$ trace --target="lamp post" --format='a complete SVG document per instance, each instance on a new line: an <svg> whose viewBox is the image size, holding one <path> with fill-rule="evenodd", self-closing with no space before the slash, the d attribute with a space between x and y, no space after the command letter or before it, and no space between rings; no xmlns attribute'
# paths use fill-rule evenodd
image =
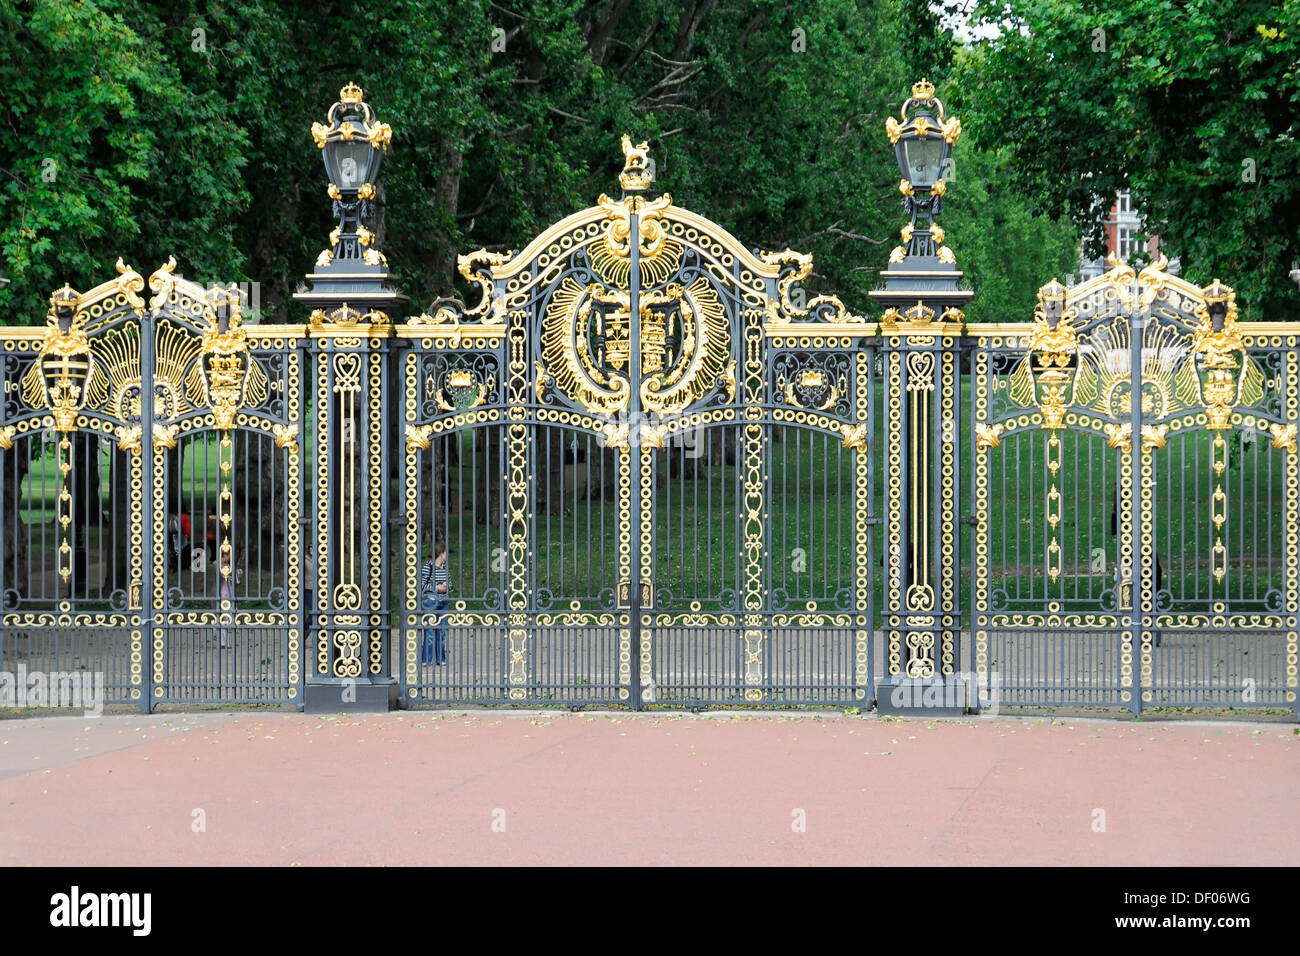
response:
<svg viewBox="0 0 1300 956"><path fill-rule="evenodd" d="M392 312L408 300L390 285L386 257L375 246L375 235L366 225L372 215L378 170L393 134L389 125L377 121L359 86L348 82L327 114L327 124L313 123L311 133L321 152L337 224L330 235L330 248L321 252L305 288L293 297L312 309L308 332L316 382L314 436L315 499L302 519L304 534L316 553L314 590L317 602L303 705L307 711L381 711L396 705L397 687L390 675L391 584L382 573L383 558L390 550L388 478L398 441L389 387L396 376L384 373L395 354Z"/></svg>
<svg viewBox="0 0 1300 956"><path fill-rule="evenodd" d="M946 191L945 174L950 174L952 148L960 137L961 125L958 119L948 117L941 101L936 98L934 85L923 79L912 86L912 95L904 104L900 112L901 122L890 116L886 122L886 131L893 145L902 178L899 187L911 223L901 231L907 248L895 250L889 261L893 263L907 257L934 257L949 264L953 262L952 252L941 248L944 236L942 228L935 223Z"/></svg>
<svg viewBox="0 0 1300 956"><path fill-rule="evenodd" d="M327 116L328 125L312 124L312 135L321 152L329 181L327 192L333 202L333 211L339 223L330 236L332 248L322 253L316 265L327 265L335 259L363 261L366 265L377 266L386 261L381 253L372 248L374 236L363 224L372 214L371 202L375 196L375 183L382 158L391 139L391 127L376 120L372 108L364 102L363 91L355 83L348 83L340 92L339 100L331 107Z"/></svg>
<svg viewBox="0 0 1300 956"><path fill-rule="evenodd" d="M963 420L959 382L959 345L965 306L974 293L960 287L961 274L937 220L952 172L951 152L961 132L960 121L948 116L931 83L923 79L914 85L897 118L890 117L884 125L902 176L899 187L908 221L899 232L903 243L891 252L881 287L869 293L882 307L881 335L889 340L886 369L886 454L902 468L901 477L886 487L885 623L888 645L886 672L878 686L877 707L883 713L925 712L929 717L964 713L966 688L956 671L961 629L960 587L955 560L959 539L957 503L960 499L957 434Z"/></svg>

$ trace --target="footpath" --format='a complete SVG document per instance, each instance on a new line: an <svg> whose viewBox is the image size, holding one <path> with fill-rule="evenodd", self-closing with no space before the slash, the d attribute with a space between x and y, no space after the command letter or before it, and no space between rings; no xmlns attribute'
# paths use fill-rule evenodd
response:
<svg viewBox="0 0 1300 956"><path fill-rule="evenodd" d="M825 715L745 715L402 712L363 716L279 713L27 718L0 721L0 865L255 865L274 866L451 864L776 865L1300 865L1300 735L1293 724L1149 722L1007 717L931 720Z"/></svg>

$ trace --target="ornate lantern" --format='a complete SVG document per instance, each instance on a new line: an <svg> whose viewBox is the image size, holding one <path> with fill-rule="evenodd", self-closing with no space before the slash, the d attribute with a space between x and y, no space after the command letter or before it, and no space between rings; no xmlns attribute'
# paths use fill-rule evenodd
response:
<svg viewBox="0 0 1300 956"><path fill-rule="evenodd" d="M891 255L890 262L897 262L908 256L938 257L941 262L952 263L952 251L938 248L943 244L944 232L934 221L939 212L946 185L942 177L947 170L952 148L960 137L961 125L959 119L947 117L942 103L935 96L935 87L924 78L912 86L912 95L904 104L900 113L901 123L890 116L886 121L886 132L894 147L902 179L899 187L904 197L904 207L911 217L901 233L907 248L897 247Z"/></svg>
<svg viewBox="0 0 1300 956"><path fill-rule="evenodd" d="M377 122L370 106L364 102L362 89L350 82L340 92L339 100L331 107L327 116L328 124L312 123L312 135L321 152L330 182L327 192L334 203L334 213L340 223L331 234L332 249L321 253L316 265L327 266L335 259L361 259L368 265L385 264L383 255L371 247L375 236L362 224L371 216L370 202L375 196L375 183L383 155L391 139L391 129L388 124Z"/></svg>

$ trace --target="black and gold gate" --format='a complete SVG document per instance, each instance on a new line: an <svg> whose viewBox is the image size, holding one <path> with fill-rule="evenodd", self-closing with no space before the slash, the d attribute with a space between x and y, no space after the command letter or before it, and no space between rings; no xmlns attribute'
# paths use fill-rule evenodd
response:
<svg viewBox="0 0 1300 956"><path fill-rule="evenodd" d="M1168 273L1163 256L1139 272L1113 259L1109 272L1068 290L1054 281L1041 289L1034 325L973 326L973 643L974 665L981 703L1122 706L1296 706L1300 556L1297 552L1298 491L1296 426L1300 391L1300 341L1295 324L1239 323L1233 292L1217 281L1204 289Z"/></svg>
<svg viewBox="0 0 1300 956"><path fill-rule="evenodd" d="M652 197L648 155L625 138L621 199L608 198L554 225L515 255L476 253L460 258L460 272L481 291L474 305L446 299L396 330L401 350L405 498L400 669L403 700L409 703L480 700L625 704L865 703L872 698L875 585L872 437L876 421L874 329L831 296L807 297L800 283L811 271L810 257L788 251L756 255L715 224L673 204L670 195ZM435 550L445 546L450 591L438 594Z"/></svg>
<svg viewBox="0 0 1300 956"><path fill-rule="evenodd" d="M0 538L0 671L47 695L28 704L84 706L89 700L59 699L68 689L98 680L104 703L133 703L145 709L173 701L295 701L300 695L301 594L296 516L299 512L300 329L244 326L238 290L201 287L176 275L174 259L152 274L147 307L142 276L118 261L116 278L81 294L65 286L53 294L45 329L0 329Z"/></svg>
<svg viewBox="0 0 1300 956"><path fill-rule="evenodd" d="M874 292L880 323L850 313L836 296L809 294L810 256L748 249L722 228L654 193L649 147L623 139L622 192L551 226L518 253L473 252L458 261L472 303L445 298L410 320L370 228L378 162L392 135L350 83L313 135L324 156L338 225L295 300L312 309L307 326L244 325L239 294L183 280L171 261L148 280L119 262L117 277L85 293L57 290L43 329L0 328L0 689L39 671L40 705L85 676L102 677L104 699L150 707L175 701L278 702L325 710L464 703L659 706L857 705L934 714L1013 704L1131 707L1214 705L1297 707L1300 618L1300 324L1238 323L1233 292L1218 282L1202 289L1168 273L1163 258L1138 271L1121 263L1078 287L1044 286L1033 324L965 325L962 308L971 297L936 218L945 190L941 160L961 131L923 80L886 128L898 152L909 219Z"/></svg>

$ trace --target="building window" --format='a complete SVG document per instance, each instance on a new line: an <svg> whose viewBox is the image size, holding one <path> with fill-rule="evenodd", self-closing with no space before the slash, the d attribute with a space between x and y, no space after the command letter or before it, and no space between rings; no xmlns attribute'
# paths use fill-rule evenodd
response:
<svg viewBox="0 0 1300 956"><path fill-rule="evenodd" d="M1117 195L1117 211L1118 215L1126 215L1132 212L1131 194L1127 191L1120 191Z"/></svg>
<svg viewBox="0 0 1300 956"><path fill-rule="evenodd" d="M1122 225L1117 227L1117 253L1120 261L1128 261L1140 248L1132 228Z"/></svg>

